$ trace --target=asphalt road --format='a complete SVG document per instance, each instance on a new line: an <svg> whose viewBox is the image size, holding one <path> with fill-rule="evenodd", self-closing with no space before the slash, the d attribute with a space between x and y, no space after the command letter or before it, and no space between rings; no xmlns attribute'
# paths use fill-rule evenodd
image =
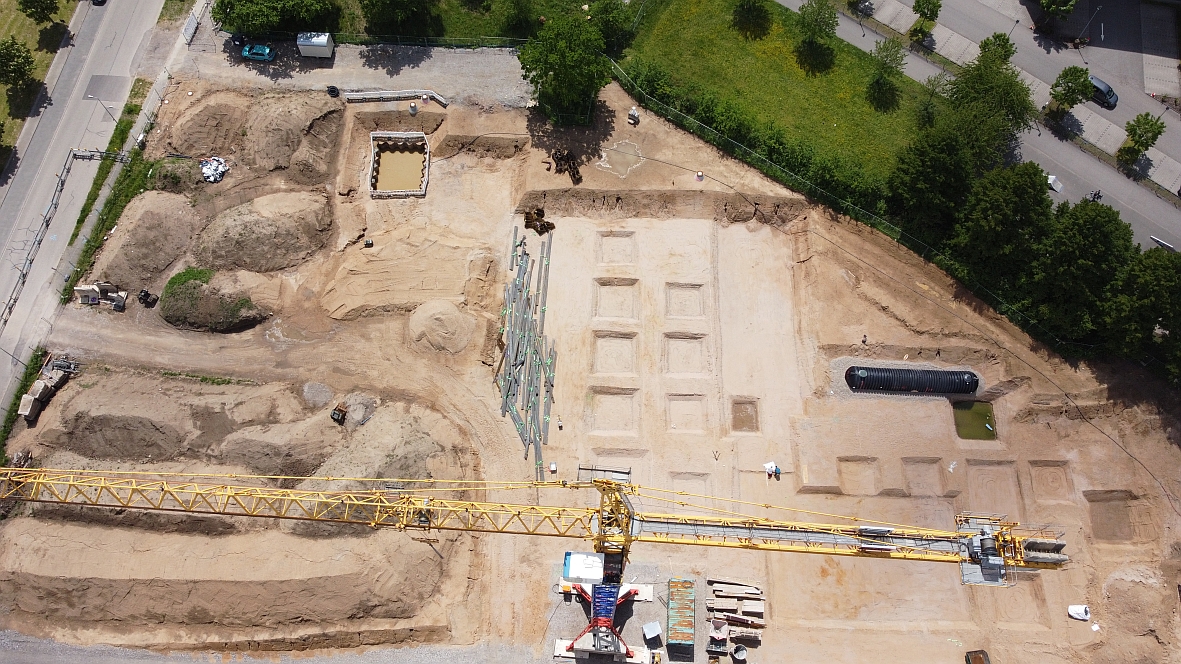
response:
<svg viewBox="0 0 1181 664"><path fill-rule="evenodd" d="M71 148L105 148L128 93L141 51L146 47L164 0L117 0L99 8L82 1L71 23L74 41L58 53L51 73L48 94L36 122L30 122L17 144L19 160L16 171L0 192L0 237L0 307L17 281L18 271L56 187L57 175ZM48 332L60 288L70 268L68 262L59 270L59 264L70 249L66 245L97 169L97 163L82 161L75 162L56 214L31 271L17 307L6 329L0 335L0 350L22 356ZM13 360L0 357L0 388L9 395L15 378L23 368Z"/></svg>
<svg viewBox="0 0 1181 664"><path fill-rule="evenodd" d="M1071 20L1060 31L1073 35L1082 34L1091 38L1090 45L1080 50L1070 48L1059 42L1036 35L1029 29L1030 21L1023 17L1018 25L1014 26L1014 19L975 0L948 0L943 3L937 22L977 43L997 32L1008 33L1018 49L1011 62L1050 85L1065 67L1075 65L1085 67L1114 88L1120 99L1115 109L1107 109L1091 101L1086 102L1086 107L1120 127L1144 111L1158 117L1166 108L1144 92L1143 51L1140 0L1079 0ZM1181 162L1181 115L1168 111L1163 118L1167 127L1165 134L1159 139L1156 148ZM898 0L908 6L913 6L913 0ZM1093 16L1089 28L1085 23Z"/></svg>

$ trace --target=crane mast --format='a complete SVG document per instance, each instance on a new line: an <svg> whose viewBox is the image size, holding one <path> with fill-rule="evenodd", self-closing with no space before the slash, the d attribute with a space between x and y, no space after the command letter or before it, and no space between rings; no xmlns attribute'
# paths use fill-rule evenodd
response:
<svg viewBox="0 0 1181 664"><path fill-rule="evenodd" d="M1060 532L1008 522L1000 515L958 514L955 530L928 529L843 517L844 524L776 520L686 503L693 495L601 479L584 482L508 482L381 480L382 488L330 490L285 489L273 486L277 478L263 476L193 475L41 469L0 468L0 500L9 500L208 515L245 516L359 524L413 531L448 531L546 536L584 540L622 567L636 542L706 546L759 551L777 551L960 564L962 582L985 585L1012 585L1016 569L1056 569L1068 562ZM599 493L598 507L571 507L468 500L444 497L449 494L520 488L594 489ZM662 501L717 512L707 515L638 511L633 506L634 498ZM329 482L333 478L299 478Z"/></svg>

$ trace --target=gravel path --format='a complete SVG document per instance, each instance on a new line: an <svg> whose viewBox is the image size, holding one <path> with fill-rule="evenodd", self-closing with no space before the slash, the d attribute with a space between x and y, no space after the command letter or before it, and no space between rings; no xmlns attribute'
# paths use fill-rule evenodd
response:
<svg viewBox="0 0 1181 664"><path fill-rule="evenodd" d="M0 631L0 664L113 664L136 663L161 664L204 662L255 662L273 664L277 661L310 664L483 664L490 662L512 662L518 664L527 664L531 662L552 662L552 657L537 658L529 649L491 646L486 644L468 646L427 646L379 649L357 654L343 653L310 656L306 653L286 654L269 653L260 659L229 652L225 656L209 653L192 653L165 655L145 651L102 646L84 647L70 646L48 640L38 639L9 631Z"/></svg>
<svg viewBox="0 0 1181 664"><path fill-rule="evenodd" d="M524 107L531 97L531 88L522 77L515 50L504 48L462 49L379 45L366 47L347 45L338 46L333 59L308 58L299 56L293 43L276 43L277 57L272 63L245 62L233 52L228 39L214 48L189 50L181 67L173 73L183 79L193 77L211 80L223 85L239 85L256 88L321 89L333 84L344 90L378 90L431 89L453 102L484 107Z"/></svg>

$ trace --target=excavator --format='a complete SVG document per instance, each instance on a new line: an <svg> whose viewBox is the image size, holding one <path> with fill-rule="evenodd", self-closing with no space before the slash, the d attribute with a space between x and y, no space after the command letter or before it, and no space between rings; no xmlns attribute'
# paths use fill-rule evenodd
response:
<svg viewBox="0 0 1181 664"><path fill-rule="evenodd" d="M202 475L0 467L0 500L207 515L246 516L357 524L415 532L448 531L544 536L584 540L605 557L603 583L594 586L588 598L596 608L586 632L601 649L630 653L613 624L614 606L625 599L619 595L624 567L633 544L672 544L958 564L964 584L999 586L1014 585L1017 570L1059 569L1068 562L1062 532L1046 527L1026 527L995 514L961 513L955 517L955 530L931 529L641 486L616 480L503 482L487 481L352 478L300 478L246 475ZM467 500L467 496L526 489L596 490L598 505L578 507ZM832 522L779 520L716 507L719 503L807 514ZM366 487L323 490L280 488L282 480ZM675 506L670 511L649 511L635 508L648 503Z"/></svg>

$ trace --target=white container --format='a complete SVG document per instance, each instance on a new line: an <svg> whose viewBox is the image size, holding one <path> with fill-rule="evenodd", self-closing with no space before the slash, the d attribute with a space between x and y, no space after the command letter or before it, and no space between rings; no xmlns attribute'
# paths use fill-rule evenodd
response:
<svg viewBox="0 0 1181 664"><path fill-rule="evenodd" d="M297 34L297 45L301 56L311 57L332 58L335 44L330 33L319 33L305 32Z"/></svg>

